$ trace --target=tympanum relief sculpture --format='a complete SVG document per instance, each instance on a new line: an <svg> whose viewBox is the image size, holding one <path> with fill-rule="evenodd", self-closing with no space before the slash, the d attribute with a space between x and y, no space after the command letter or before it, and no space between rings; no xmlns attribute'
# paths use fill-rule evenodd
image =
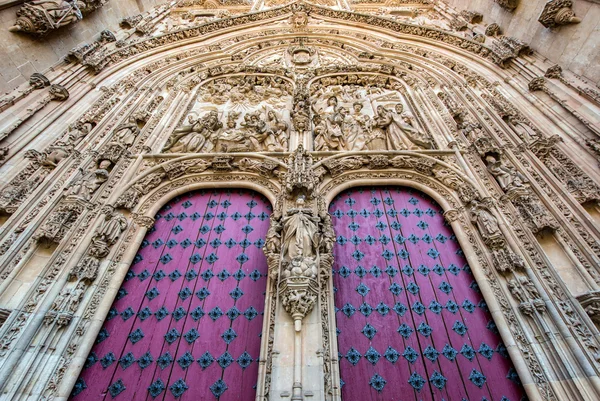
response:
<svg viewBox="0 0 600 401"><path fill-rule="evenodd" d="M244 77L233 77L214 80L200 88L199 95L188 111L186 121L182 122L169 138L163 149L164 152L175 153L242 152L278 152L287 151L290 132L291 85L281 77L263 76L246 76Z"/></svg>
<svg viewBox="0 0 600 401"><path fill-rule="evenodd" d="M408 150L431 149L435 147L432 138L417 125L413 114L407 110L404 99L399 93L376 87L364 87L355 85L321 87L312 95L313 102L311 106L313 114L314 138L314 149L318 151L336 151L391 150Z"/></svg>

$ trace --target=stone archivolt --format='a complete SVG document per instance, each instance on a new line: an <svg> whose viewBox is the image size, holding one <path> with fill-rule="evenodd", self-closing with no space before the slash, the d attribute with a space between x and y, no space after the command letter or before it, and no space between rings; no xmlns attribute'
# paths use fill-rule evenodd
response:
<svg viewBox="0 0 600 401"><path fill-rule="evenodd" d="M0 329L1 388L24 400L17 389L44 382L44 398L67 397L99 328L92 320L104 318L137 248L153 221L152 216L171 196L196 188L220 186L252 188L266 195L275 206L264 250L270 268L257 398L265 401L287 392L297 398L312 392L324 401L340 399L331 277L335 236L326 207L334 195L350 186L368 183L410 185L429 194L440 203L461 244L498 325L531 399L599 399L600 391L593 379L599 370L600 346L597 340L600 233L583 207L598 201L598 175L587 166L595 157L587 146L592 135L551 119L549 111L527 102L536 94L526 94L530 66L510 61L531 52L526 45L490 29L489 47L466 38L464 34L400 22L396 19L300 3L284 4L264 2L253 14L243 14L249 6L182 1L176 7L162 6L122 24L146 35L136 40L105 31L94 44L72 51L70 57L91 70L79 69L83 81L49 90L50 81L42 76L32 77L31 87L14 95L3 107L42 97L41 106L32 113L61 113L72 106L75 114L53 115L34 129L15 120L4 137L6 183L0 192L0 211L5 219L0 234L0 288L9 288L39 242L57 246L39 276ZM572 273L582 275L586 289L576 292L538 239L551 234L573 260ZM52 350L53 363L26 365L21 356L37 335L63 339ZM315 341L322 353L299 362L291 353L293 380L280 373L282 358L273 358L274 353L303 346L303 341ZM275 318L279 309L287 312L294 322L293 344L283 344L274 333L288 328ZM565 363L573 374L558 384L550 382L564 371ZM194 11L216 8L215 17L194 17ZM479 16L458 15L467 25L480 24ZM538 80L529 89L560 90L545 83ZM319 333L303 331L305 322L318 323ZM519 83L503 84L511 79L502 66L521 77ZM32 149L19 141L39 137ZM561 362L547 357L560 353ZM561 131L562 143L552 135ZM16 378L12 371L28 371Z"/></svg>

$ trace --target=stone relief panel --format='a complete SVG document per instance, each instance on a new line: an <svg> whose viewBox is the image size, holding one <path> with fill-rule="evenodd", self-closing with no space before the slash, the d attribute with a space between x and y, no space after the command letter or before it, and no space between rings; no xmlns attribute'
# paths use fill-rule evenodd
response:
<svg viewBox="0 0 600 401"><path fill-rule="evenodd" d="M290 82L281 77L261 75L249 75L245 76L232 76L213 80L201 86L197 96L188 109L187 116L172 133L162 151L172 153L246 152L280 152L288 150L290 131L290 111L292 104L292 88Z"/></svg>
<svg viewBox="0 0 600 401"><path fill-rule="evenodd" d="M417 121L406 98L398 91L389 89L385 86L377 85L377 81L386 82L385 77L377 76L365 76L360 80L367 81L363 85L351 84L338 84L336 78L322 78L320 82L312 87L311 102L314 137L314 151L345 151L384 150L415 150L432 149L436 147L432 138Z"/></svg>

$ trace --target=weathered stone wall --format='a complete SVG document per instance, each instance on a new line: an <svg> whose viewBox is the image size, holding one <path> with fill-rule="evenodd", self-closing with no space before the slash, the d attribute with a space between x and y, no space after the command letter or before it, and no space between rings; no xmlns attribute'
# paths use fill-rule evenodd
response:
<svg viewBox="0 0 600 401"><path fill-rule="evenodd" d="M600 55L597 38L600 31L600 4L594 1L586 0L577 0L573 2L573 10L576 16L582 20L579 24L571 24L550 29L543 26L538 19L548 0L521 0L515 10L511 12L503 8L493 0L445 0L448 4L460 11L465 10L482 12L485 24L498 23L503 33L517 38L526 42L541 55L569 70L592 80L597 84L600 83Z"/></svg>
<svg viewBox="0 0 600 401"><path fill-rule="evenodd" d="M16 13L21 4L0 10L0 93L11 91L28 80L32 73L38 72L43 73L61 61L72 48L85 43L93 42L102 30L108 29L114 32L119 28L119 21L123 18L141 13L160 3L165 3L161 0L111 0L103 7L87 15L79 22L56 30L41 38L35 37L25 33L13 33L8 30L14 23L16 19Z"/></svg>

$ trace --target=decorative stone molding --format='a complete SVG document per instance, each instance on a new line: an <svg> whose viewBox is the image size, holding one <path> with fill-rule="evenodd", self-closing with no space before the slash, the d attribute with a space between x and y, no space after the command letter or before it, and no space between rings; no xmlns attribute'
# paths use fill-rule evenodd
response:
<svg viewBox="0 0 600 401"><path fill-rule="evenodd" d="M572 24L577 24L581 22L581 19L575 16L573 9L572 11L573 1L571 0L551 0L546 3L542 12L538 19L539 22L547 28L554 28L558 26Z"/></svg>

